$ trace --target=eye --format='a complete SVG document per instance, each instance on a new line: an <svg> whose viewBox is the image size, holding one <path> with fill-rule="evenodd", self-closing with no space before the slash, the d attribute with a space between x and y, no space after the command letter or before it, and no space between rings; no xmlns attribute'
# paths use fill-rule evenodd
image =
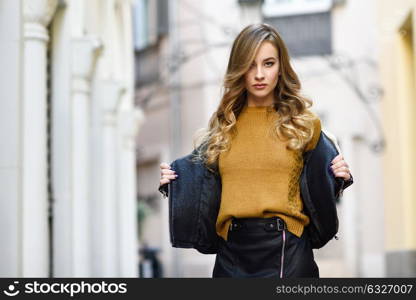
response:
<svg viewBox="0 0 416 300"><path fill-rule="evenodd" d="M264 63L267 64L265 65L270 67L274 65L274 62L271 61L269 62Z"/></svg>

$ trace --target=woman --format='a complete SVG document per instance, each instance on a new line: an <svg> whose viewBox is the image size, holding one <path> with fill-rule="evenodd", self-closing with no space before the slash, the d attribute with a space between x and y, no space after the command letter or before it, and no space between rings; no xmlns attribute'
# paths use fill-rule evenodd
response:
<svg viewBox="0 0 416 300"><path fill-rule="evenodd" d="M287 48L277 31L272 26L265 24L255 24L245 27L236 38L233 44L224 81L224 94L216 111L210 120L208 129L203 131L199 144L204 146L199 148L196 158L204 162L207 167L217 165L220 173L222 185L221 202L216 224L216 232L221 238L220 249L217 254L212 277L319 277L319 272L305 228L311 220L303 211L303 205L299 189L299 178L303 165L302 153L316 147L321 129L321 124L318 116L311 112L312 101L300 95L302 85L290 64ZM347 180L351 179L350 169L341 154L333 159L331 167L335 176ZM162 163L160 185L166 184L178 177L168 164Z"/></svg>

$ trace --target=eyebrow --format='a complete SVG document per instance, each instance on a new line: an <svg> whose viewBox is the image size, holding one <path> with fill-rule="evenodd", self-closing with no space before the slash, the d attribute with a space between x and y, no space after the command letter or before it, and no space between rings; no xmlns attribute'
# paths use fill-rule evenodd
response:
<svg viewBox="0 0 416 300"><path fill-rule="evenodd" d="M263 59L263 62L271 59L277 60L277 58L273 57L269 57L265 59ZM252 62L255 63L255 61Z"/></svg>

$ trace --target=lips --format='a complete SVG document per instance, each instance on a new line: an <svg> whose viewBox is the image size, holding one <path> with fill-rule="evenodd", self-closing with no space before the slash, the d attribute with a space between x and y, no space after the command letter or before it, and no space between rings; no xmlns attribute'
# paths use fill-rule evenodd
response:
<svg viewBox="0 0 416 300"><path fill-rule="evenodd" d="M263 89L268 85L266 84L256 84L252 86L256 89Z"/></svg>

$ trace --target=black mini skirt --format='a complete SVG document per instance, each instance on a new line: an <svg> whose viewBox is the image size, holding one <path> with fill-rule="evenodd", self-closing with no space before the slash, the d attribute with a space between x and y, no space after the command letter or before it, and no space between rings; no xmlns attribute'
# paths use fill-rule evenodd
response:
<svg viewBox="0 0 416 300"><path fill-rule="evenodd" d="M270 278L282 278L319 277L319 269L314 259L313 251L306 230L304 230L300 238L288 231L285 223L281 218L275 217L270 218L233 218L228 231L228 240L226 241L220 237L220 246L218 250L212 275L213 278L224 277L230 277L247 278L251 277Z"/></svg>

